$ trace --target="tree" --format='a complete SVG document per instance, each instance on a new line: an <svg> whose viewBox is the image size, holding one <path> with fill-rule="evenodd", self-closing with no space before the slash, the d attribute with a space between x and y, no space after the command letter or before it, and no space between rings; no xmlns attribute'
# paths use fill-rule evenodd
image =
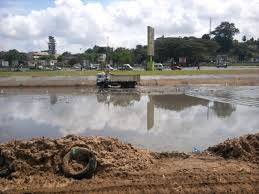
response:
<svg viewBox="0 0 259 194"><path fill-rule="evenodd" d="M67 52L62 53L62 56L67 57L71 57L73 55L71 53L66 51Z"/></svg>
<svg viewBox="0 0 259 194"><path fill-rule="evenodd" d="M25 53L21 53L18 51L14 49L12 50L10 50L3 55L4 60L8 61L11 67L12 66L13 66L15 61L19 61L18 62L22 61L26 61L27 59L27 57Z"/></svg>
<svg viewBox="0 0 259 194"><path fill-rule="evenodd" d="M155 61L160 62L168 62L174 60L172 59L176 59L176 61L181 57L187 57L188 63L192 63L198 61L205 60L207 56L212 55L214 55L216 51L219 47L217 43L215 41L198 38L192 37L177 38L169 37L167 38L159 38L155 40Z"/></svg>
<svg viewBox="0 0 259 194"><path fill-rule="evenodd" d="M117 48L113 53L112 58L114 63L119 64L132 64L133 55L131 51L131 50L125 48L119 47L121 48Z"/></svg>
<svg viewBox="0 0 259 194"><path fill-rule="evenodd" d="M233 42L233 38L238 32L239 34L239 29L235 27L235 23L223 22L218 26L216 28L212 33L214 36L213 40L215 40L220 46L220 50L219 48L218 52L227 52L232 48Z"/></svg>
<svg viewBox="0 0 259 194"><path fill-rule="evenodd" d="M72 58L68 60L68 64L71 68L73 65L80 63L79 62L78 58L74 57L76 58Z"/></svg>
<svg viewBox="0 0 259 194"><path fill-rule="evenodd" d="M57 58L58 63L59 62L63 62L64 58L62 55L59 55Z"/></svg>
<svg viewBox="0 0 259 194"><path fill-rule="evenodd" d="M136 64L142 64L147 58L147 46L137 45L135 49L132 49L133 59L133 63Z"/></svg>
<svg viewBox="0 0 259 194"><path fill-rule="evenodd" d="M242 41L245 42L246 42L247 39L245 35L242 37Z"/></svg>
<svg viewBox="0 0 259 194"><path fill-rule="evenodd" d="M202 37L202 39L210 40L210 35L208 34L204 34Z"/></svg>

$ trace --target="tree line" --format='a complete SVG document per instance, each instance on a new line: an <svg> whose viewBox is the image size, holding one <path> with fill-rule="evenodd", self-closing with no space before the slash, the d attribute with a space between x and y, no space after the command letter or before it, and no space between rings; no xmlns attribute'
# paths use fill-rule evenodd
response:
<svg viewBox="0 0 259 194"><path fill-rule="evenodd" d="M208 62L214 59L218 54L225 54L234 60L240 62L247 61L255 57L259 57L259 39L252 38L248 39L244 35L241 42L233 38L239 33L239 30L234 23L223 22L218 26L209 34L205 34L200 38L191 36L189 37L160 37L155 40L155 54L154 58L155 62L167 63L178 62L179 57L186 57L188 63L190 64L204 61ZM86 50L85 52L77 54L72 54L69 52L65 52L58 57L57 60L64 63L66 62L69 67L83 60L87 60L90 63L97 63L99 54L106 54L106 63L121 64L146 64L147 56L147 45L138 45L132 49L120 47L115 49L108 47L95 46ZM9 61L16 60L27 60L26 53L21 53L16 50L11 50L7 52L0 52L0 59L4 59ZM53 56L45 56L39 59L46 60L53 59Z"/></svg>

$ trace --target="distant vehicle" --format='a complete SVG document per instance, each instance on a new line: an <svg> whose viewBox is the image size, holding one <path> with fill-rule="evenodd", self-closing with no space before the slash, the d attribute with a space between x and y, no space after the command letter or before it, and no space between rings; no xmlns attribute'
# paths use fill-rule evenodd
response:
<svg viewBox="0 0 259 194"><path fill-rule="evenodd" d="M182 70L182 68L180 66L176 65L172 64L174 65L171 65L171 70Z"/></svg>
<svg viewBox="0 0 259 194"><path fill-rule="evenodd" d="M72 69L81 69L81 65L79 64L74 64L72 67Z"/></svg>
<svg viewBox="0 0 259 194"><path fill-rule="evenodd" d="M38 66L37 69L43 70L44 69L43 66Z"/></svg>
<svg viewBox="0 0 259 194"><path fill-rule="evenodd" d="M92 70L99 70L99 64L90 64L90 65L89 69Z"/></svg>
<svg viewBox="0 0 259 194"><path fill-rule="evenodd" d="M160 63L158 63L154 65L155 70L160 70L160 71L164 69L163 65Z"/></svg>
<svg viewBox="0 0 259 194"><path fill-rule="evenodd" d="M107 88L110 86L119 86L122 88L134 88L136 85L140 80L140 75L119 75L107 74L103 72L97 74L96 82L97 86L101 87L102 88Z"/></svg>
<svg viewBox="0 0 259 194"><path fill-rule="evenodd" d="M223 67L223 68L227 68L228 64L227 62L219 62L221 63L217 63L216 67L218 68Z"/></svg>
<svg viewBox="0 0 259 194"><path fill-rule="evenodd" d="M57 66L55 66L54 65L53 70L62 70L62 68Z"/></svg>
<svg viewBox="0 0 259 194"><path fill-rule="evenodd" d="M116 70L110 65L108 63L105 68L106 69L110 71Z"/></svg>
<svg viewBox="0 0 259 194"><path fill-rule="evenodd" d="M129 64L123 64L122 66L117 69L119 70L134 70L133 67Z"/></svg>
<svg viewBox="0 0 259 194"><path fill-rule="evenodd" d="M228 56L226 55L217 55L216 60L216 67L218 68L222 67L227 68L228 64Z"/></svg>

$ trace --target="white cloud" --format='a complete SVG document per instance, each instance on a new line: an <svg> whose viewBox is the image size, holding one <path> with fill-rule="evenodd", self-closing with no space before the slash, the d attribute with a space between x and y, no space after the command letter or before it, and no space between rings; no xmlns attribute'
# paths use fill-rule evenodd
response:
<svg viewBox="0 0 259 194"><path fill-rule="evenodd" d="M0 50L6 50L14 48L25 51L40 50L45 50L47 47L47 39L48 35L54 35L57 40L57 48L59 52L69 50L73 52L78 52L96 44L103 45L107 45L107 37L109 37L109 45L114 46L133 47L137 44L146 44L146 26L151 25L155 27L156 37L163 35L168 36L200 36L209 31L209 17L213 17L213 29L223 21L227 21L234 22L241 32L239 37L245 34L249 38L253 36L258 39L259 28L257 24L259 13L255 8L259 7L259 0L253 0L249 1L241 0L220 0L214 1L200 0L201 1L188 0L119 0L104 4L98 2L75 0L56 0L54 6L49 8L30 12L22 15L14 14L2 14L0 20Z"/></svg>

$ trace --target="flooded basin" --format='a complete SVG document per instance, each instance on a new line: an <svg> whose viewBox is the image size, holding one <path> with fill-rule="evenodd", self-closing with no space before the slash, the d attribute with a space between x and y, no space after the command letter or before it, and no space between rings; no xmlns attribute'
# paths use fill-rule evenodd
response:
<svg viewBox="0 0 259 194"><path fill-rule="evenodd" d="M7 90L1 90L0 97L0 143L15 139L26 139L43 136L56 138L70 134L84 135L88 136L92 135L117 137L126 142L155 151L179 151L190 152L197 149L201 151L226 139L240 136L249 133L254 133L259 132L259 87L204 87L187 88L183 93L167 94L161 94L143 93L135 91L127 92L111 92L107 91L99 92L87 92L87 90L67 89L64 91L41 89L36 89L29 92L24 92L21 90L15 93Z"/></svg>

